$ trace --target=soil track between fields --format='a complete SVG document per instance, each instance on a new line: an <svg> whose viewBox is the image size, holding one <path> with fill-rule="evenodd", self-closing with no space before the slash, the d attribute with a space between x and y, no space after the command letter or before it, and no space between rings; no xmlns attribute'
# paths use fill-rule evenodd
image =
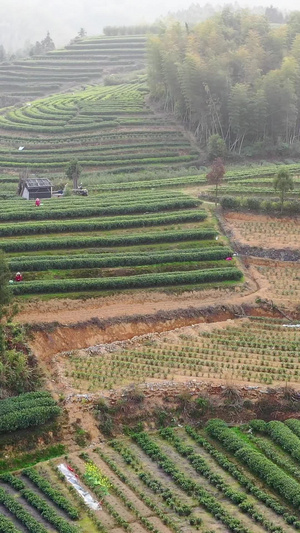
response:
<svg viewBox="0 0 300 533"><path fill-rule="evenodd" d="M103 319L135 315L146 315L155 313L160 311L165 312L194 307L216 305L220 303L238 305L245 301L252 301L254 297L266 298L269 287L267 280L257 271L253 265L249 264L245 269L245 273L247 280L244 286L194 291L187 291L180 294L175 294L159 291L139 291L126 294L119 294L112 296L86 299L88 300L56 299L45 301L33 300L23 305L17 317L18 322L29 324L49 323L74 324L96 318Z"/></svg>

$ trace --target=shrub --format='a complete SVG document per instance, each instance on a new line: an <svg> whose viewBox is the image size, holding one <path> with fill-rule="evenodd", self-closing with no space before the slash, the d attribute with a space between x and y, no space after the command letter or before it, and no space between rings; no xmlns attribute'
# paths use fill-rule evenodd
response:
<svg viewBox="0 0 300 533"><path fill-rule="evenodd" d="M207 151L209 159L212 160L221 157L225 157L227 151L226 144L223 138L218 135L219 134L214 134L209 137L207 145Z"/></svg>

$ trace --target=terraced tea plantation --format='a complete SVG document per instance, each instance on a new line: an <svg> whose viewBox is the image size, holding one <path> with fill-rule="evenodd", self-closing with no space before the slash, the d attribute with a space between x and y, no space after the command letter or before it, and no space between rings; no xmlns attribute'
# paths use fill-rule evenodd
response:
<svg viewBox="0 0 300 533"><path fill-rule="evenodd" d="M59 368L72 388L80 392L95 391L127 385L134 382L138 383L165 380L187 381L191 379L228 382L237 384L256 383L283 385L287 382L295 385L300 383L300 335L299 328L286 327L283 321L250 318L246 320L237 319L232 325L225 327L222 323L203 327L199 324L186 332L166 334L164 339L155 337L129 345L126 349L117 347L112 352L108 350L104 358L102 354L97 355L88 349L74 352L70 357L60 356L57 360Z"/></svg>
<svg viewBox="0 0 300 533"><path fill-rule="evenodd" d="M99 82L105 75L115 72L137 70L145 67L145 54L146 36L137 36L107 37L103 36L80 39L62 49L55 50L46 54L29 59L16 60L10 64L6 63L0 65L0 97L6 97L17 102L25 99L32 100L43 95L57 92L75 85L87 84L91 81Z"/></svg>
<svg viewBox="0 0 300 533"><path fill-rule="evenodd" d="M146 86L140 82L112 87L101 86L88 88L84 91L65 95L57 95L25 105L19 108L9 109L0 116L0 166L19 169L29 167L34 170L47 169L52 170L65 169L70 159L77 158L83 167L102 169L135 170L153 166L176 165L194 161L198 158L198 153L171 119L155 114L145 103ZM21 145L24 150L18 150Z"/></svg>
<svg viewBox="0 0 300 533"><path fill-rule="evenodd" d="M244 533L260 532L291 533L300 529L299 499L300 485L300 473L295 459L300 450L300 421L291 419L285 423L254 420L250 424L252 433L245 427L230 428L222 420L214 419L209 421L205 429L198 431L188 426L180 429L168 427L157 433L135 432L131 437L117 439L99 447L53 460L19 472L2 474L0 478L0 503L1 507L0 530L6 533L14 533L26 530L41 533L52 531L66 533L122 532L189 533L196 531L207 533L239 532ZM89 502L92 508L85 504L77 491L78 485L89 494ZM74 489L65 476L66 471L72 481L77 481Z"/></svg>
<svg viewBox="0 0 300 533"><path fill-rule="evenodd" d="M36 208L33 202L7 200L2 202L0 209L0 248L7 252L12 272L22 270L24 279L22 283L12 285L12 290L15 295L76 292L118 290L153 287L187 286L200 287L204 284L235 282L241 280L242 276L234 261L225 261L232 251L217 239L218 233L213 219L200 206L198 200L176 191L139 191L135 195L112 193L99 196L64 198L45 200L40 208Z"/></svg>

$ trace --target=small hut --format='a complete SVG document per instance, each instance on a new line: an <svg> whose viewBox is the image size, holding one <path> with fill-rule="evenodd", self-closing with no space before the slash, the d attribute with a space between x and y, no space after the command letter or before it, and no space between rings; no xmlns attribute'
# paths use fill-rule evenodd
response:
<svg viewBox="0 0 300 533"><path fill-rule="evenodd" d="M52 198L52 185L49 179L45 178L31 177L21 181L19 185L19 195L28 200L33 200L37 198Z"/></svg>

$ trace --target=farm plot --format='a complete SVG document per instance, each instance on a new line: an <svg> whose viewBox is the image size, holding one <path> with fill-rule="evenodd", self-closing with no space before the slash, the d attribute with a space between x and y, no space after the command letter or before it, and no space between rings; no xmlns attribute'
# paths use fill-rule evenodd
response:
<svg viewBox="0 0 300 533"><path fill-rule="evenodd" d="M243 277L234 260L225 261L232 252L222 239L216 240L217 232L214 221L205 210L198 208L200 201L182 193L173 191L159 192L137 191L135 195L124 192L84 198L69 198L44 201L41 209L37 209L29 202L17 202L3 201L0 210L0 248L7 252L12 272L22 270L24 282L12 285L12 292L17 295L28 294L57 294L69 292L114 291L143 288L186 286L200 287L210 283L220 284L237 282Z"/></svg>
<svg viewBox="0 0 300 533"><path fill-rule="evenodd" d="M104 355L90 354L89 349L75 352L69 357L60 356L57 361L62 373L71 388L81 392L105 390L135 382L140 383L162 380L186 381L196 378L224 383L231 381L242 384L249 383L283 384L287 382L298 385L300 378L300 330L284 327L282 322L252 319L243 321L236 320L232 326L224 327L224 325L196 326L185 333L179 330L168 335L163 339L152 338L121 349L117 347L114 351L109 351Z"/></svg>
<svg viewBox="0 0 300 533"><path fill-rule="evenodd" d="M102 531L114 531L115 526L120 531L153 531L161 533L172 531L176 533L199 531L203 533L222 533L226 532L259 533L265 531L276 533L291 533L300 529L299 507L295 491L299 490L299 481L291 474L287 475L276 463L275 459L269 459L262 450L258 451L257 438L243 432L243 428L229 428L222 420L210 420L205 430L197 431L189 426L185 428L166 428L152 434L144 432L132 433L131 437L114 439L107 444L68 457L68 463L78 477L79 483L84 483L95 497L103 499L102 510L97 513L98 525L102 523ZM53 460L50 465L39 466L38 476L35 471L32 477L37 476L41 488L41 477L47 475L51 468L51 475L57 475L58 460ZM280 476L283 482L289 480L286 486L282 484L274 488L274 475ZM260 469L250 461L255 458L259 461ZM104 498L103 493L105 485L108 489ZM292 505L291 500L292 492L294 500Z"/></svg>
<svg viewBox="0 0 300 533"><path fill-rule="evenodd" d="M249 427L229 427L221 420L215 419L208 422L204 430L196 430L189 426L185 428L166 428L156 432L149 433L142 431L117 439L80 453L72 453L67 457L58 458L18 472L8 472L0 475L0 495L1 511L0 530L6 533L15 533L25 530L41 533L56 531L60 533L119 533L127 531L134 533L191 533L196 530L205 533L223 533L227 532L256 533L267 532L280 533L292 533L300 529L299 494L300 487L297 471L289 454L288 448L295 450L300 446L298 420L265 423L258 420L251 421L252 435L248 432ZM67 480L60 468L64 468L89 495L93 500L93 508L89 508ZM270 445L272 453L268 453L267 439ZM277 443L276 449L272 444L272 440Z"/></svg>
<svg viewBox="0 0 300 533"><path fill-rule="evenodd" d="M300 223L300 219L296 217L294 218L279 218L260 215L229 212L227 212L224 217L229 227L233 234L235 240L242 244L246 244L254 247L278 249L290 249L295 250L299 249Z"/></svg>
<svg viewBox="0 0 300 533"><path fill-rule="evenodd" d="M83 167L115 170L119 169L150 168L154 166L162 168L166 165L181 165L198 160L198 153L170 119L154 114L145 102L146 86L142 83L134 83L126 85L89 87L84 91L71 94L57 95L14 109L9 109L0 118L0 167L14 168L18 169L23 168L61 170L73 158L78 158ZM20 142L25 149L18 151Z"/></svg>
<svg viewBox="0 0 300 533"><path fill-rule="evenodd" d="M44 533L55 531L59 533L76 533L101 530L96 528L86 509L82 509L82 505L69 493L47 465L25 470L18 475L8 473L0 475L0 504L6 515L0 515L6 520L5 527L0 531L15 533L26 530L32 533ZM96 514L92 517L97 524Z"/></svg>
<svg viewBox="0 0 300 533"><path fill-rule="evenodd" d="M300 298L300 268L298 263L282 262L275 261L273 264L268 261L265 265L261 261L256 267L261 274L267 279L270 287L270 297L276 302L282 302L287 306L291 304L294 305L299 304Z"/></svg>
<svg viewBox="0 0 300 533"><path fill-rule="evenodd" d="M0 64L0 96L9 97L10 101L17 102L26 98L32 99L49 93L58 92L65 87L83 84L93 81L100 81L105 75L118 71L122 72L145 68L145 54L146 36L104 37L79 39L64 48L30 59L16 60L9 64Z"/></svg>

